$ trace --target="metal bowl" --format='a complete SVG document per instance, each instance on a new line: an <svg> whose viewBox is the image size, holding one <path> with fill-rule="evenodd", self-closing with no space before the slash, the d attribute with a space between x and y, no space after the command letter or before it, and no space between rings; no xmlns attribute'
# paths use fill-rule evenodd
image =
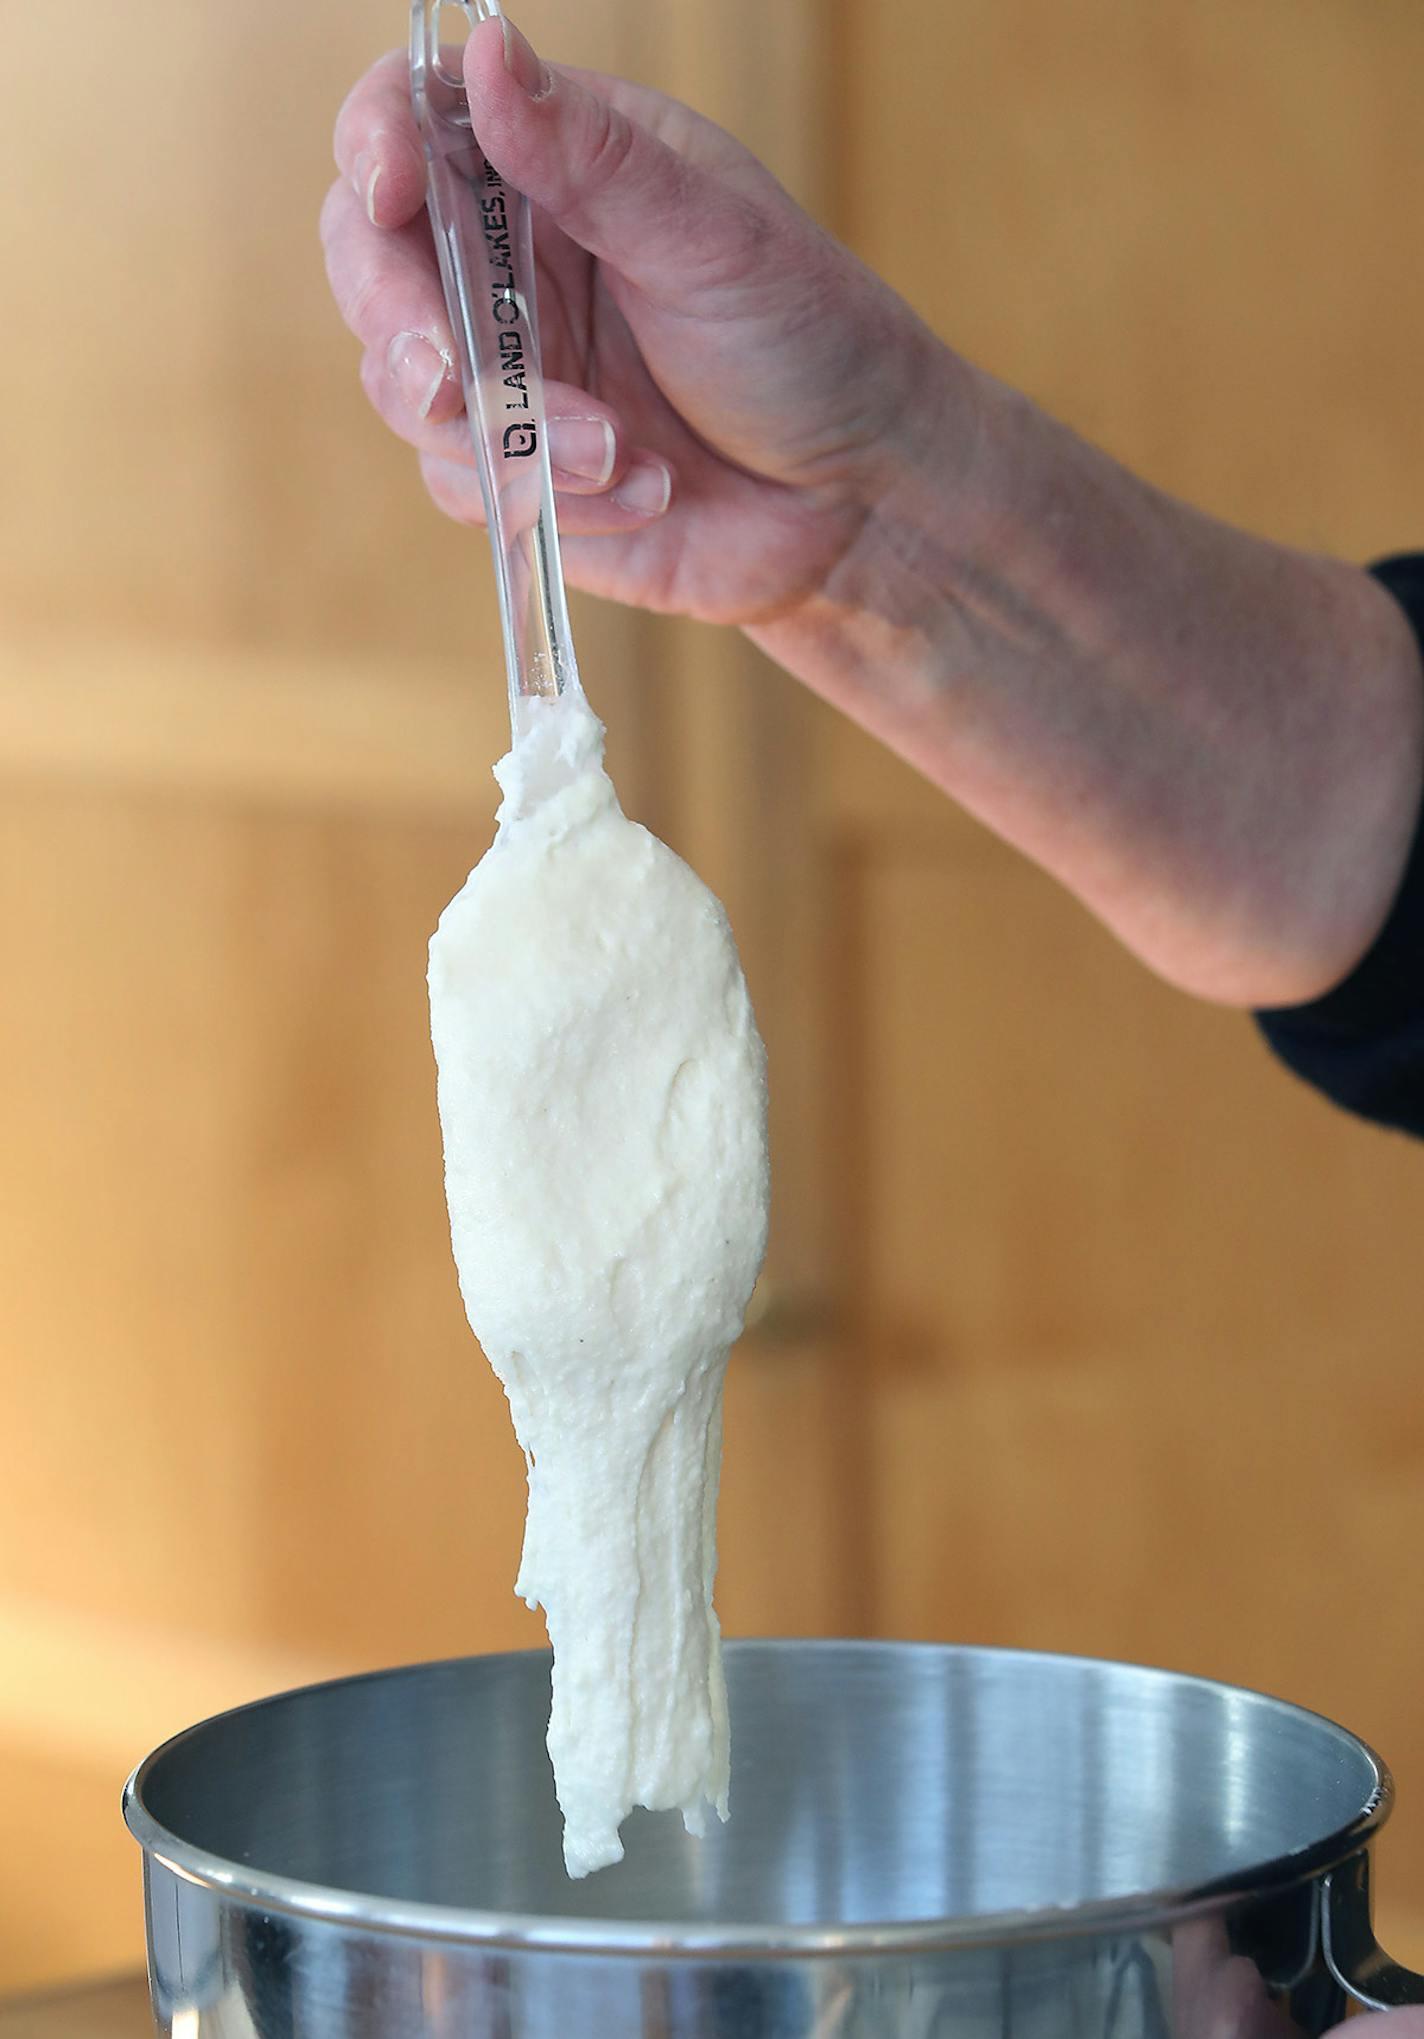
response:
<svg viewBox="0 0 1424 2039"><path fill-rule="evenodd" d="M626 1825L627 1860L578 1884L565 1877L548 1757L549 1661L544 1654L494 1656L390 1671L279 1696L193 1727L150 1756L128 1784L124 1816L144 1851L151 1982L159 2025L178 2039L810 2039L1212 2039L1323 2033L1354 2002L1424 2004L1424 1984L1379 1953L1369 1923L1370 1846L1392 1800L1389 1773L1366 1745L1340 1727L1280 1700L1176 1674L1087 1660L976 1649L879 1643L741 1642L727 1646L734 1757L732 1822L698 1843L669 1815L636 1814Z"/></svg>

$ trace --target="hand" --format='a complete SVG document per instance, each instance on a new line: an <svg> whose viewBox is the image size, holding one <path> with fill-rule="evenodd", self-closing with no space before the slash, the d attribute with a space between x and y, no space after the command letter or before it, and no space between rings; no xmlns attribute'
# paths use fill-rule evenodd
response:
<svg viewBox="0 0 1424 2039"><path fill-rule="evenodd" d="M1259 1971L1250 1959L1232 1953L1226 1933L1219 1919L1190 1921L1173 1932L1173 1984L1172 2029L1186 2039L1304 2039L1299 2027L1271 2001ZM1367 2039L1424 2039L1424 2009L1376 2013ZM1334 2027L1325 2039L1345 2039L1348 2032L1360 2034L1360 2027L1354 2023Z"/></svg>
<svg viewBox="0 0 1424 2039"><path fill-rule="evenodd" d="M1405 864L1424 777L1424 678L1413 636L1393 599L1360 571L1250 538L1158 493L952 353L882 284L808 219L743 147L677 102L618 81L543 65L508 22L488 21L470 35L464 63L475 127L495 168L536 203L539 283L563 549L572 580L589 591L648 608L743 625L757 645L901 754L1080 897L1150 968L1196 995L1245 1006L1308 1000L1347 974L1378 932ZM423 203L424 172L402 58L387 58L357 86L337 122L338 183L322 216L332 288L365 349L364 384L384 419L419 448L426 481L442 508L477 523L482 509Z"/></svg>
<svg viewBox="0 0 1424 2039"><path fill-rule="evenodd" d="M617 80L542 65L513 24L487 21L470 35L464 65L476 133L495 168L535 202L539 300L564 560L576 585L626 603L742 624L786 615L822 586L870 516L877 489L931 375L952 373L951 358L895 295L800 211L761 163L719 128L670 98ZM425 481L439 506L467 523L484 517L424 205L424 175L402 56L384 58L356 87L338 118L335 153L344 178L329 193L322 224L331 284L346 319L364 345L363 385L384 421L419 449Z"/></svg>

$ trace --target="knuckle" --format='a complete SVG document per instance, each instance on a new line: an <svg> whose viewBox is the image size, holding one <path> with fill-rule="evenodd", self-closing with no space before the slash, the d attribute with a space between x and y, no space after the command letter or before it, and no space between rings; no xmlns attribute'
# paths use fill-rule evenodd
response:
<svg viewBox="0 0 1424 2039"><path fill-rule="evenodd" d="M343 316L358 338L370 341L377 332L379 324L377 313L385 279L379 265L363 264L348 278L342 300Z"/></svg>
<svg viewBox="0 0 1424 2039"><path fill-rule="evenodd" d="M577 196L599 195L624 173L637 145L637 134L631 120L596 96L590 94L590 128L582 174L579 179Z"/></svg>
<svg viewBox="0 0 1424 2039"><path fill-rule="evenodd" d="M709 194L705 189L696 203L686 203L682 215L688 226L680 241L680 272L683 289L712 300L712 307L730 291L739 295L752 279L775 275L780 286L798 267L785 245L776 220L762 203L736 191ZM665 216L673 217L672 205Z"/></svg>
<svg viewBox="0 0 1424 2039"><path fill-rule="evenodd" d="M421 454L420 471L427 491L435 505L446 515L462 524L479 525L484 522L483 507L477 492L470 489L468 476L451 463L431 454Z"/></svg>
<svg viewBox="0 0 1424 2039"><path fill-rule="evenodd" d="M384 362L377 349L368 347L363 353L359 371L362 388L368 400L384 419L389 391L389 376Z"/></svg>
<svg viewBox="0 0 1424 2039"><path fill-rule="evenodd" d="M404 51L396 50L388 53L371 66L350 88L337 113L334 125L333 145L337 166L344 171L366 143L370 126L387 98L403 87L408 59Z"/></svg>
<svg viewBox="0 0 1424 2039"><path fill-rule="evenodd" d="M742 194L728 194L710 221L709 246L712 261L725 275L742 277L760 270L774 251L776 239L775 227L765 208Z"/></svg>
<svg viewBox="0 0 1424 2039"><path fill-rule="evenodd" d="M749 265L755 266L779 252L781 240L779 224L764 205L752 198L738 195L730 210L727 228L729 238Z"/></svg>
<svg viewBox="0 0 1424 2039"><path fill-rule="evenodd" d="M319 215L319 232L322 245L329 252L340 228L345 198L349 189L343 180L339 179L332 183L324 198Z"/></svg>
<svg viewBox="0 0 1424 2039"><path fill-rule="evenodd" d="M345 172L357 152L356 120L359 103L358 95L361 88L357 87L349 94L339 110L333 128L333 157L339 171Z"/></svg>

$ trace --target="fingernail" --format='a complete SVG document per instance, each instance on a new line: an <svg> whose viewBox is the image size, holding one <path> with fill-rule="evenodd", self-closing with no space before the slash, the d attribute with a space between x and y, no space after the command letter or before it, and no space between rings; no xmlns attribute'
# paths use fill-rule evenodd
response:
<svg viewBox="0 0 1424 2039"><path fill-rule="evenodd" d="M507 72L531 99L538 100L545 96L552 83L552 77L525 37L506 15L500 15L504 42L504 61Z"/></svg>
<svg viewBox="0 0 1424 2039"><path fill-rule="evenodd" d="M395 337L388 351L388 366L404 404L422 420L427 419L451 372L454 364L426 336L414 332L402 332Z"/></svg>
<svg viewBox="0 0 1424 2039"><path fill-rule="evenodd" d="M382 165L375 160L370 151L361 151L353 167L352 178L353 185L373 225L378 224L375 211L376 191L383 173Z"/></svg>
<svg viewBox="0 0 1424 2039"><path fill-rule="evenodd" d="M632 467L614 492L611 500L621 508L643 517L659 517L667 510L671 495L671 472L662 461L646 460Z"/></svg>
<svg viewBox="0 0 1424 2039"><path fill-rule="evenodd" d="M552 464L566 474L600 485L606 485L612 474L616 456L616 441L613 429L607 420L596 418L561 418L549 420L548 445Z"/></svg>

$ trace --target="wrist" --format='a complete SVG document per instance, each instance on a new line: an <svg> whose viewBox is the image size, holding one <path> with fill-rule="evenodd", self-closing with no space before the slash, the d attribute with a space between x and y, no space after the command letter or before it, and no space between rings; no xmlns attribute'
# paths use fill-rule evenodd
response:
<svg viewBox="0 0 1424 2039"><path fill-rule="evenodd" d="M921 328L904 351L899 378L903 399L864 473L856 535L818 587L791 610L747 629L754 642L998 831L1047 862L1038 834L1055 823L1025 752L1041 754L1052 733L1043 716L1045 685L1072 699L1066 667L1084 654L1068 641L1070 612L1094 607L1072 589L1071 524L1077 458L1104 461L1025 398L974 367ZM1073 626L1091 638L1090 613Z"/></svg>
<svg viewBox="0 0 1424 2039"><path fill-rule="evenodd" d="M966 363L910 315L893 337L893 391L851 488L851 538L815 589L775 615L746 626L746 633L761 649L935 777L916 732L917 709L943 695L960 589L973 583L976 557L989 547L995 490L991 472L998 456L997 399L1010 395Z"/></svg>

